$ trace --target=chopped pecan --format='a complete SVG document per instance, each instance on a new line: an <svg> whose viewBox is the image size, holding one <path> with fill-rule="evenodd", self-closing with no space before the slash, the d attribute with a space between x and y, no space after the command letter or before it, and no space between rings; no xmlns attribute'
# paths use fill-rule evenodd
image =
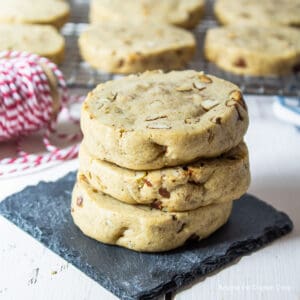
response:
<svg viewBox="0 0 300 300"><path fill-rule="evenodd" d="M122 138L124 133L126 132L125 129L121 128L119 130L119 137Z"/></svg>
<svg viewBox="0 0 300 300"><path fill-rule="evenodd" d="M214 137L214 135L210 129L208 129L207 133L208 131L208 142L209 144L213 141Z"/></svg>
<svg viewBox="0 0 300 300"><path fill-rule="evenodd" d="M190 91L192 90L192 86L189 84L184 84L178 87L176 87L176 91L185 92Z"/></svg>
<svg viewBox="0 0 300 300"><path fill-rule="evenodd" d="M86 176L84 174L80 174L79 176L79 180L81 181L88 182ZM88 176L90 173L91 172L88 172Z"/></svg>
<svg viewBox="0 0 300 300"><path fill-rule="evenodd" d="M239 121L243 121L244 119L241 113L238 105L236 105L234 106L237 112L238 118Z"/></svg>
<svg viewBox="0 0 300 300"><path fill-rule="evenodd" d="M165 124L160 123L162 124L155 124L147 125L146 128L153 129L169 129L173 128L169 125Z"/></svg>
<svg viewBox="0 0 300 300"><path fill-rule="evenodd" d="M209 84L213 82L212 79L203 73L201 73L198 77L200 81L200 82Z"/></svg>
<svg viewBox="0 0 300 300"><path fill-rule="evenodd" d="M118 95L118 93L115 93L111 92L111 96L110 94L107 98L108 99L111 101L115 101Z"/></svg>
<svg viewBox="0 0 300 300"><path fill-rule="evenodd" d="M214 117L210 119L211 121L212 122L216 124L220 125L222 120L221 117Z"/></svg>
<svg viewBox="0 0 300 300"><path fill-rule="evenodd" d="M153 186L151 182L149 180L145 179L144 180L145 184L149 187L152 187Z"/></svg>
<svg viewBox="0 0 300 300"><path fill-rule="evenodd" d="M163 188L159 188L159 193L162 197L166 198L170 198L170 193L167 189Z"/></svg>
<svg viewBox="0 0 300 300"><path fill-rule="evenodd" d="M205 87L202 83L196 82L194 82L193 85L193 87L199 90L200 91L206 89L206 85Z"/></svg>
<svg viewBox="0 0 300 300"><path fill-rule="evenodd" d="M77 197L76 202L77 206L82 207L83 205L83 198L84 197L81 196Z"/></svg>
<svg viewBox="0 0 300 300"><path fill-rule="evenodd" d="M151 207L156 209L160 209L161 211L162 207L162 202L158 200L155 200L155 201L151 203Z"/></svg>
<svg viewBox="0 0 300 300"><path fill-rule="evenodd" d="M233 90L235 91L230 92L230 99L233 100L238 101L242 101L243 99L242 93L238 90Z"/></svg>
<svg viewBox="0 0 300 300"><path fill-rule="evenodd" d="M208 111L209 110L213 108L219 104L219 102L215 100L212 100L209 99L202 101L201 105L203 108L204 109Z"/></svg>
<svg viewBox="0 0 300 300"><path fill-rule="evenodd" d="M193 176L194 170L192 168L188 168L188 174L191 178Z"/></svg>
<svg viewBox="0 0 300 300"><path fill-rule="evenodd" d="M225 103L225 104L227 107L231 107L236 105L236 101L231 99L229 101L228 99Z"/></svg>
<svg viewBox="0 0 300 300"><path fill-rule="evenodd" d="M190 118L188 118L184 120L184 123L187 124L192 124L192 119Z"/></svg>
<svg viewBox="0 0 300 300"><path fill-rule="evenodd" d="M247 66L247 64L244 58L239 58L234 62L234 66L242 68L246 68Z"/></svg>
<svg viewBox="0 0 300 300"><path fill-rule="evenodd" d="M229 97L230 95L230 100L234 100L235 101L240 105L247 111L247 107L245 101L244 101L242 93L238 90L233 90L235 91L230 92Z"/></svg>
<svg viewBox="0 0 300 300"><path fill-rule="evenodd" d="M177 233L180 233L182 230L183 232L183 230L186 225L186 223L182 223L180 227L177 231Z"/></svg>
<svg viewBox="0 0 300 300"><path fill-rule="evenodd" d="M154 121L155 120L167 118L167 115L163 115L159 116L149 116L144 120L147 121Z"/></svg>

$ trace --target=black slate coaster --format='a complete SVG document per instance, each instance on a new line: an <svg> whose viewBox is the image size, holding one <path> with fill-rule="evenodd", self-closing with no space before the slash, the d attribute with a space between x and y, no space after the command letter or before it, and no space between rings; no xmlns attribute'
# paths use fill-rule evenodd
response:
<svg viewBox="0 0 300 300"><path fill-rule="evenodd" d="M173 291L197 278L221 267L241 256L258 249L292 230L293 224L287 215L277 211L272 207L250 195L243 196L241 200L235 201L233 211L228 223L209 238L200 242L194 243L170 252L155 254L140 253L114 246L104 245L84 236L75 226L72 221L69 210L71 193L75 178L75 173L73 172L57 181L48 183L42 182L36 186L28 187L22 191L9 197L0 204L0 213L56 253L122 299L152 299L164 293Z"/></svg>

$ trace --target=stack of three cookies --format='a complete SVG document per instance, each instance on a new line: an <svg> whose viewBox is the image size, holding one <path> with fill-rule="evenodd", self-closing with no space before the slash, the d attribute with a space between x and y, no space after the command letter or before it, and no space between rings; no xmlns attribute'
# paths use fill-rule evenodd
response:
<svg viewBox="0 0 300 300"><path fill-rule="evenodd" d="M250 179L247 147L242 141L248 125L248 114L239 88L231 83L203 73L189 70L164 73L159 71L147 72L140 75L133 75L102 84L89 94L82 107L81 124L84 137L80 152L80 166L76 184L74 188L71 211L75 223L85 234L101 242L118 245L139 251L166 251L180 246L190 239L204 239L224 224L229 218L233 201L246 192Z"/></svg>

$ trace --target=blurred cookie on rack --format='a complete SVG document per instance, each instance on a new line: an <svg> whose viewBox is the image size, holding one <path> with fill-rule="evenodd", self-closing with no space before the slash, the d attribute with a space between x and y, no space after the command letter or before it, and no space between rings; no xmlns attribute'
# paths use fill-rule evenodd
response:
<svg viewBox="0 0 300 300"><path fill-rule="evenodd" d="M36 54L40 56L45 57L49 59L55 63L61 63L64 57L65 43L63 36L59 34L57 30L54 27L46 25L15 24L0 24L0 51L9 50L24 51Z"/></svg>
<svg viewBox="0 0 300 300"><path fill-rule="evenodd" d="M52 25L58 28L62 27L67 21L70 13L70 6L66 1L62 0L10 0L8 1L1 1L0 18L0 23L16 23L39 24L47 24Z"/></svg>
<svg viewBox="0 0 300 300"><path fill-rule="evenodd" d="M215 14L218 20L223 24L230 24L250 22L260 25L277 25L300 26L300 1L298 0L259 0L217 0L214 7Z"/></svg>
<svg viewBox="0 0 300 300"><path fill-rule="evenodd" d="M260 26L249 24L237 24L209 29L206 34L205 43L205 54L206 58L224 70L239 74L258 76L277 75L290 73L300 65L300 32L298 29L285 26Z"/></svg>
<svg viewBox="0 0 300 300"><path fill-rule="evenodd" d="M159 23L166 22L170 24L189 29L193 28L198 24L204 13L205 0L166 0L162 1L144 0L91 0L90 19L91 23L119 21L126 25L126 21L134 19L139 21L152 20Z"/></svg>
<svg viewBox="0 0 300 300"><path fill-rule="evenodd" d="M160 69L167 70L183 68L193 57L196 49L196 42L194 36L189 32L183 29L167 24L150 22L128 22L124 23L118 22L103 22L100 24L90 26L86 31L82 33L79 39L79 44L80 52L84 60L90 64L94 68L107 72L124 74L142 72L146 70Z"/></svg>

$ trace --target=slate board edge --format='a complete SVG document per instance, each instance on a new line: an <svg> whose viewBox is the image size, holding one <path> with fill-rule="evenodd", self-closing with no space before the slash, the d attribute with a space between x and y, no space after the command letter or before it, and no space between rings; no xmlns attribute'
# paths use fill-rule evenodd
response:
<svg viewBox="0 0 300 300"><path fill-rule="evenodd" d="M125 296L123 290L119 288L112 288L112 285L101 284L101 286L105 288L123 300L132 300L137 299L144 300L153 299L167 293L175 291L191 283L195 280L207 275L212 272L228 264L238 258L251 253L261 248L265 245L286 234L292 231L293 227L293 224L289 217L284 213L280 212L281 216L286 219L286 223L283 227L278 223L275 228L265 230L263 235L259 238L238 242L229 248L223 255L216 257L208 257L203 263L205 265L205 273L203 266L200 268L195 268L190 272L175 276L172 280L166 284L150 290L147 294L143 293L132 296ZM89 272L88 269L92 269L92 266L86 266L85 273L79 269L80 266L70 260L58 251L54 251L46 246L49 249L73 265L81 272L94 280L99 284L93 276L93 272ZM35 235L35 232L30 230L25 230L18 227L20 229L33 237L45 246L42 240ZM9 215L1 213L4 217L16 225L18 217L9 220ZM218 260L218 266L215 264L211 265L210 262L215 261ZM240 251L235 251L236 247Z"/></svg>
<svg viewBox="0 0 300 300"><path fill-rule="evenodd" d="M212 272L216 270L220 269L236 259L256 251L261 248L268 245L275 240L289 233L293 230L293 224L290 218L283 212L279 212L281 216L285 218L287 224L281 227L278 223L276 227L270 228L265 229L264 234L259 238L248 239L247 241L238 242L234 245L229 248L224 254L213 258L209 257L201 263L206 265L204 273L203 269L203 265L201 268L194 268L191 272L185 273L179 275L174 277L172 281L165 285L152 290L147 294L143 293L143 296L137 295L134 299L149 300L164 294L177 291L178 289L190 284L195 280L208 275ZM211 265L210 262L218 260L218 265L215 264ZM234 251L237 247L238 252Z"/></svg>
<svg viewBox="0 0 300 300"><path fill-rule="evenodd" d="M18 226L18 220L24 220L19 216L15 215L12 217L9 212L1 211L1 204L16 194L23 192L25 190L37 186L35 185L31 185L26 187L22 190L9 196L0 203L0 214L8 220L13 223L20 229L36 239L39 242L47 248L61 257L76 267L81 272L94 280L103 287L111 292L123 300L133 300L140 299L142 300L153 299L167 293L175 291L191 283L195 280L207 275L212 272L228 264L238 258L251 253L259 249L293 230L293 224L290 218L284 213L278 211L270 205L264 202L264 204L276 210L279 214L281 218L278 218L276 226L264 229L264 234L260 237L237 242L221 255L217 257L208 257L203 263L206 267L197 267L189 272L174 276L172 280L165 284L152 289L147 294L143 293L130 296L126 295L124 290L116 287L114 289L113 285L100 284L93 275L94 272L89 272L94 268L88 264L83 272L75 262L69 259L62 253L58 251L55 251L47 246L36 232L26 226L26 229ZM56 181L41 181L37 184L55 184ZM76 172L72 171L57 180L67 177ZM210 262L216 261L218 259L218 266L212 266ZM285 220L285 224L283 227L280 221ZM238 248L238 253L234 250ZM73 256L71 253L69 257Z"/></svg>

